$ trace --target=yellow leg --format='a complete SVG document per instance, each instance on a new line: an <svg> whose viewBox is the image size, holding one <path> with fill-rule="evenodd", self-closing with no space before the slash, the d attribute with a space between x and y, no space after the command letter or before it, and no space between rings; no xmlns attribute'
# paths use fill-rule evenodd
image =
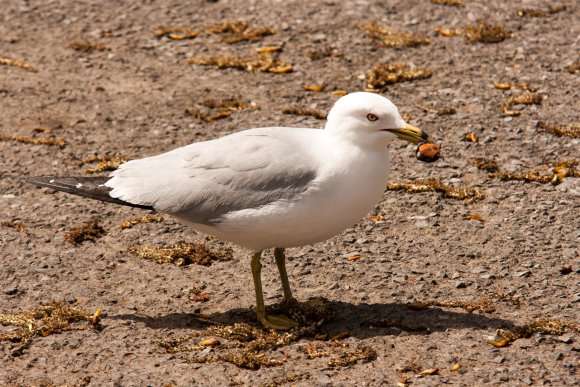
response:
<svg viewBox="0 0 580 387"><path fill-rule="evenodd" d="M285 262L286 258L283 248L274 248L274 255L281 279L284 295L284 299L287 301L291 301L293 298L289 283Z"/></svg>
<svg viewBox="0 0 580 387"><path fill-rule="evenodd" d="M257 318L265 327L273 329L286 330L298 325L296 322L285 316L266 316L263 295L261 279L261 269L262 267L260 261L261 255L261 251L253 254L251 261L251 266L255 289L256 297L256 310Z"/></svg>

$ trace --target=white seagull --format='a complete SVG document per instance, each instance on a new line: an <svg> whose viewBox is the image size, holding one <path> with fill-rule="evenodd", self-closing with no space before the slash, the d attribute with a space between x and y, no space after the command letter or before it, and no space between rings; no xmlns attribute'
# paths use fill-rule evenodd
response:
<svg viewBox="0 0 580 387"><path fill-rule="evenodd" d="M286 301L292 300L285 264L284 248L308 245L328 239L354 224L367 214L380 199L386 187L390 164L388 144L397 138L416 144L432 142L426 133L404 121L395 105L385 97L373 93L357 92L341 97L331 109L324 129L278 127L256 128L239 132L217 139L191 144L159 155L126 162L107 177L67 177L45 176L30 179L35 184L103 201L149 209L168 214L197 230L237 244L252 252L251 265L256 295L256 312L258 320L267 328L288 329L298 324L286 316L266 315L262 291L260 258L263 250L273 247Z"/></svg>

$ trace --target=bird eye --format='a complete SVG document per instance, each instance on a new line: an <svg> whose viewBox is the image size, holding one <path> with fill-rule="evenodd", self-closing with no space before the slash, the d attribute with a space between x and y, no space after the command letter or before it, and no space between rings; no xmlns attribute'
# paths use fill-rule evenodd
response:
<svg viewBox="0 0 580 387"><path fill-rule="evenodd" d="M369 121L373 122L378 120L379 118L378 116L372 113L368 113L370 114L366 114L368 115L366 116Z"/></svg>

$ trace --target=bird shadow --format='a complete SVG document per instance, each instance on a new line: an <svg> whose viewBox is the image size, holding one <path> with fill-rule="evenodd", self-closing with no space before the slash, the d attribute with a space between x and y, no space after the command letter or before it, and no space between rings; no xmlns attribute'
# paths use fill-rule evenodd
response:
<svg viewBox="0 0 580 387"><path fill-rule="evenodd" d="M404 331L412 335L425 335L439 331L469 329L485 330L490 329L512 329L516 327L514 322L488 314L472 313L465 311L451 311L436 307L431 307L419 310L412 310L406 304L398 303L355 304L338 301L331 301L326 304L331 310L334 317L323 325L323 330L331 334L336 333L347 332L351 336L362 339L376 336L397 335ZM224 312L215 313L201 319L199 314L191 313L173 313L157 316L148 316L133 314L111 315L109 319L128 320L145 324L148 328L159 329L202 329L213 323L219 323L228 325L236 323L248 323L258 326L253 309L234 309Z"/></svg>

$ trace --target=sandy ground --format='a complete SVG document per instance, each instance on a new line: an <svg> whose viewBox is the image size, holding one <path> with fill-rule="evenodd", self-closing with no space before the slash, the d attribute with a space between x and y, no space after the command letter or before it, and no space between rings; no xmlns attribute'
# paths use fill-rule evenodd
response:
<svg viewBox="0 0 580 387"><path fill-rule="evenodd" d="M543 1L464 1L465 7L437 5L427 1L191 1L92 2L3 0L0 12L0 56L25 61L37 71L0 64L0 240L0 308L5 326L0 326L0 339L25 328L6 323L7 316L56 301L91 313L102 307L104 317L96 329L83 321L75 323L78 329L33 336L27 346L15 339L0 341L0 385L295 385L299 386L364 385L572 385L578 382L579 342L579 185L576 177L567 177L558 184L502 180L473 165L478 158L494 159L501 170L512 173L538 171L549 176L558 161L578 162L579 140L541 130L537 121L573 128L579 121L580 81L572 66L579 61L580 9L575 1L550 2L567 8L541 17L518 16L520 8L549 9ZM333 90L359 91L366 87L365 73L376 64L399 60L415 68L429 67L432 78L388 85L381 90L415 123L442 141L445 159L429 165L415 160L415 147L394 143L391 182L433 178L451 186L481 189L486 198L471 204L437 193L387 191L373 214L329 241L288 251L288 271L295 296L301 301L324 296L334 317L316 330L287 344L255 351L259 358L274 360L256 370L241 367L220 356L240 343L205 330L210 322L257 327L247 251L194 232L171 219L122 229L119 224L144 212L96 202L28 185L27 176L48 174L69 175L89 174L78 162L93 156L143 157L255 126L323 126L324 120L281 113L288 105L327 111L338 97ZM131 246L169 246L180 241L201 241L218 254L232 248L234 259L203 266L193 264L182 267L140 259L128 252ZM294 70L280 74L188 64L188 57L219 55L256 55L254 48L283 45L279 58ZM202 31L210 24L237 20L277 31L261 40L228 44ZM356 25L369 21L431 39L429 44L394 49L374 43ZM463 36L442 36L436 28L462 29L480 19L504 26L511 36L500 43L471 42ZM254 103L260 108L235 111L228 117L208 122L191 114L194 108L213 115L200 101L232 98ZM513 106L521 115L505 115L500 109L505 98L529 92L516 85L525 82L538 88L542 103ZM65 233L98 217L107 234L75 246L65 239ZM266 302L273 305L281 298L281 289L270 252L263 261ZM175 40L153 34L159 25L184 26L201 33L193 39ZM169 354L158 342L190 335L192 347ZM6 136L64 139L65 147L14 142ZM101 43L105 49L86 52L69 47L72 42ZM455 108L455 115L439 115L417 107L422 104L437 108ZM501 348L488 343L511 333L512 340ZM366 357L341 364L337 359L349 359L367 347ZM207 294L207 302L195 301L193 287ZM514 84L510 91L494 88L494 82ZM304 90L304 85L327 86L319 93ZM198 341L209 338L221 342L213 348ZM479 142L464 141L467 132L476 133ZM417 376L432 367L434 375Z"/></svg>

